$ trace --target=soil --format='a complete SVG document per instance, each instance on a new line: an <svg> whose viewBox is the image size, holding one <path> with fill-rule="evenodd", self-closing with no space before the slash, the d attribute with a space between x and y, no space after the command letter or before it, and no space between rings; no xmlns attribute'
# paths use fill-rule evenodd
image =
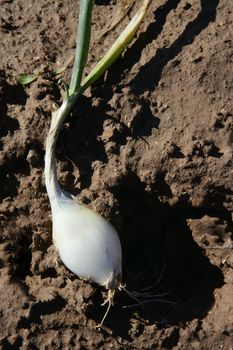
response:
<svg viewBox="0 0 233 350"><path fill-rule="evenodd" d="M115 303L101 331L94 329L104 314L105 307L101 307L105 291L95 285L79 280L60 263L56 265L51 236L51 213L43 178L44 146L54 102L60 104L62 87L54 70L66 66L62 79L69 83L74 52L78 5L78 1L42 0L33 2L24 0L1 0L0 15L0 36L1 40L0 61L0 221L1 228L0 245L0 315L0 349L233 349L233 216L232 126L233 110L233 78L232 74L233 54L233 12L230 0L162 0L152 1L146 18L132 43L125 53L93 87L82 96L62 129L57 147L58 174L62 187L111 221L118 230L123 250L123 279L129 290L139 290L151 285L151 293L163 294L161 302L145 303L143 307L122 293L118 293ZM95 5L91 51L86 72L90 70L132 17L141 2L97 0ZM25 88L16 83L19 74L39 72L39 78Z"/></svg>

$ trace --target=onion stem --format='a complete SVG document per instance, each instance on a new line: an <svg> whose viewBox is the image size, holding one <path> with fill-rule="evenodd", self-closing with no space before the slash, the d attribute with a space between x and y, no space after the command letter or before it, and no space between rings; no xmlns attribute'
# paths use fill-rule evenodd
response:
<svg viewBox="0 0 233 350"><path fill-rule="evenodd" d="M80 86L82 78L84 68L87 60L90 42L91 32L91 23L94 0L80 0L80 9L79 16L77 33L76 40L76 45L75 60L73 68L71 80L69 90L69 95L75 94Z"/></svg>
<svg viewBox="0 0 233 350"><path fill-rule="evenodd" d="M59 184L57 177L56 163L55 156L55 151L57 139L62 125L64 121L70 112L73 106L74 102L73 103L74 98L72 96L65 100L62 104L58 110L52 113L52 116L50 128L47 138L46 144L45 163L45 168L44 170L46 187L50 202L57 198L61 195L62 191Z"/></svg>
<svg viewBox="0 0 233 350"><path fill-rule="evenodd" d="M122 53L133 38L140 25L144 18L147 10L152 0L144 0L141 6L137 12L123 31L116 40L112 46L95 67L91 71L85 79L84 79L80 85L80 78L82 75L84 67L83 64L86 62L89 46L91 30L90 28L91 24L92 5L90 0L88 0L89 6L90 7L86 7L88 14L85 14L85 18L78 27L77 38L77 47L75 55L75 62L72 74L71 83L70 83L68 100L72 97L70 102L72 105L71 109L80 95L98 79L117 59ZM78 43L79 43L79 38L80 36L80 42L85 43L85 47L81 48ZM82 4L83 1L81 0L79 5L85 8ZM85 24L87 26L87 30L85 33Z"/></svg>

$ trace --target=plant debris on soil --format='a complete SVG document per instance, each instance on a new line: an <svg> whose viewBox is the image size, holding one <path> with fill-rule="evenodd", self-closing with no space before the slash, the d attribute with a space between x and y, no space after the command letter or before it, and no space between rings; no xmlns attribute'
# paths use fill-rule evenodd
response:
<svg viewBox="0 0 233 350"><path fill-rule="evenodd" d="M53 104L61 101L62 88L54 72L65 67L61 72L63 81L69 82L74 53L78 7L78 1L2 1L0 12L0 199L0 337L1 349L233 349L233 160L233 74L233 9L229 0L152 0L148 13L133 42L124 54L99 81L80 98L75 109L62 129L57 148L58 174L62 187L83 202L110 220L119 232L123 250L123 279L129 290L139 290L151 286L154 293L165 293L167 303L157 302L134 306L135 302L122 293L118 293L115 304L106 320L103 330L97 333L95 326L101 319L105 309L101 305L105 291L94 285L80 280L66 269L57 259L51 240L51 214L43 176L45 141L49 126ZM140 1L99 1L95 3L91 49L88 65L89 70L110 46L140 5ZM25 86L16 83L21 74L38 74L38 79Z"/></svg>

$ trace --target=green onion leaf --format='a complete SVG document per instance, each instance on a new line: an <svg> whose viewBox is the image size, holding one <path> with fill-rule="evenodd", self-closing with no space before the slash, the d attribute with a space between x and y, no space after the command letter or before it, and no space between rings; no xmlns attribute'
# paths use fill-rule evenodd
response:
<svg viewBox="0 0 233 350"><path fill-rule="evenodd" d="M17 80L17 84L18 83L24 86L29 84L34 81L38 78L38 75L34 74L21 74Z"/></svg>
<svg viewBox="0 0 233 350"><path fill-rule="evenodd" d="M94 0L80 0L80 7L78 27L77 32L76 43L75 60L73 68L71 80L69 90L69 95L76 94L77 90L79 89L83 73L84 67L85 67L88 55L90 41L91 31L91 23Z"/></svg>
<svg viewBox="0 0 233 350"><path fill-rule="evenodd" d="M125 49L129 43L130 43L139 27L144 18L146 14L147 9L151 2L151 0L144 0L140 8L120 35L117 39L112 46L103 57L92 70L86 78L82 81L79 94L83 92L97 80L116 60L121 54Z"/></svg>
<svg viewBox="0 0 233 350"><path fill-rule="evenodd" d="M59 67L55 69L54 72L55 75L59 75L63 73L66 69L66 67Z"/></svg>

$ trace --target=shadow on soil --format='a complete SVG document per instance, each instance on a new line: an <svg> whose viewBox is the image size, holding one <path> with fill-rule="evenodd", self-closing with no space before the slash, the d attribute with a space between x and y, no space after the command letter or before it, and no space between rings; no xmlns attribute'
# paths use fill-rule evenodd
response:
<svg viewBox="0 0 233 350"><path fill-rule="evenodd" d="M123 57L118 59L109 70L103 86L103 78L98 80L98 82L92 86L92 97L102 101L94 108L88 100L82 97L79 101L78 108L74 110L75 118L71 119L71 128L62 131L61 136L63 145L67 145L66 149L62 148L62 153L78 155L71 160L80 168L81 188L89 187L91 183L92 169L92 163L96 160L107 161L107 156L102 142L97 137L102 133L104 120L110 119L108 112L112 111L108 103L116 92L121 90L119 83L119 75L122 79L125 71L129 71L140 58L142 50L159 36L166 22L167 17L171 11L176 9L181 0L168 0L164 4L154 11L154 21L150 24L145 32L140 34L136 41L126 52ZM139 103L141 107L141 111L139 115L133 123L130 130L125 124L122 129L121 140L122 145L128 136L138 138L150 135L153 128L158 128L160 121L158 117L151 112L150 104L148 99L142 96L143 92L153 90L157 85L160 79L164 67L182 51L183 47L190 45L193 41L216 17L216 9L220 0L201 0L201 8L195 19L189 23L177 39L172 43L170 47L158 49L153 57L143 66L139 72L131 82L130 86L136 96L141 94ZM139 118L141 114L144 118ZM82 129L82 133L77 132Z"/></svg>
<svg viewBox="0 0 233 350"><path fill-rule="evenodd" d="M219 210L214 212L208 209L196 209L189 206L188 202L185 198L181 198L179 203L173 207L158 201L157 197L153 197L146 192L144 186L136 176L132 174L122 180L117 187L110 189L118 201L123 221L120 233L123 250L123 257L124 279L129 290L139 290L144 287L153 285L159 277L164 265L166 269L158 286L152 292L157 293L165 292L169 293L168 299L177 303L173 306L165 303L155 303L145 304L144 309L139 305L132 308L122 309L123 304L129 306L136 301L131 300L122 293L117 296L116 303L106 321L106 326L110 328L114 334L130 340L129 332L131 318L138 318L142 320L139 332L143 332L143 320L147 320L152 324L156 323L161 328L171 324L175 325L197 318L202 319L211 308L214 302L214 290L222 286L224 282L221 270L212 264L194 240L187 224L187 218L200 218L205 215L228 218L228 213ZM124 57L117 62L117 68L113 66L108 75L104 88L98 82L98 89L92 88L92 96L101 99L101 104L95 108L85 99L79 99L79 111L82 117L70 119L71 129L64 128L61 135L62 141L59 146L63 154L71 154L72 161L79 167L82 187L89 187L91 183L93 161L100 160L107 163L107 157L103 143L98 141L98 136L102 133L104 120L110 117L106 114L109 109L108 101L112 98L114 92L112 86L118 82L125 69L129 70L139 59L143 47L154 40L162 30L169 12L176 8L180 1L170 1L154 12L154 21L127 52ZM183 32L170 47L159 49L146 65L142 67L138 74L131 82L131 87L137 95L154 89L158 83L165 65L179 54L185 46L191 44L197 35L215 19L218 0L201 0L201 10L193 22L188 23ZM102 301L101 293L97 292L93 298L94 305L87 309L87 317L93 319L98 323L104 313L104 309L98 307ZM156 187L163 194L168 197L172 195L162 176L158 180ZM141 127L136 125L135 138L142 135L137 135ZM144 100L143 110L149 108L148 101ZM175 330L172 341L178 337ZM82 130L82 134L77 135L76 130ZM149 135L151 130L147 130L145 135ZM85 107L81 107L84 101Z"/></svg>
<svg viewBox="0 0 233 350"><path fill-rule="evenodd" d="M228 214L220 211L204 209L196 209L189 206L184 198L176 205L172 207L167 204L161 203L146 192L144 186L136 176L132 174L124 179L116 188L111 189L118 200L123 223L120 233L124 256L123 267L123 281L126 282L129 290L139 290L145 287L153 285L159 278L162 270L165 265L164 274L156 287L151 289L151 293L169 293L162 299L176 302L173 304L156 302L145 304L143 308L139 305L128 309L122 309L123 304L129 306L136 303L135 300L131 300L122 293L118 293L117 301L105 323L115 334L130 340L129 332L131 318L140 318L142 327L144 319L152 324L156 323L158 328L163 328L169 325L177 325L197 318L202 320L211 308L214 302L214 290L224 284L223 276L221 270L212 264L195 241L187 224L187 218L200 218L207 215L231 220ZM99 322L104 310L97 307L101 302L101 295L95 296L94 305L88 312L88 316ZM158 184L158 188L163 188L167 193L167 189L162 182Z"/></svg>
<svg viewBox="0 0 233 350"><path fill-rule="evenodd" d="M1 107L0 124L0 138L7 135L9 131L10 132L14 132L14 131L19 129L19 124L17 120L8 116L7 113L7 104L22 105L24 105L26 102L27 95L24 90L22 86L16 85L10 85L6 80L6 75L4 71L0 70L0 103Z"/></svg>
<svg viewBox="0 0 233 350"><path fill-rule="evenodd" d="M180 35L169 47L158 49L155 54L140 70L136 77L132 80L130 85L135 94L139 95L149 90L150 91L156 87L160 79L164 67L181 52L184 47L191 44L194 40L211 22L215 21L217 8L219 0L201 0L200 11L192 22L188 23L184 30ZM105 82L109 87L114 84L118 85L119 77L123 75L131 69L140 59L142 50L149 44L157 38L162 31L166 21L167 17L171 11L176 9L180 2L180 0L168 0L166 3L154 11L154 21L150 24L145 32L141 33L133 45L126 52L123 57L118 59L116 63L109 69L107 78ZM190 9L190 5L186 9ZM99 87L97 91L101 91ZM98 87L101 82L98 82Z"/></svg>
<svg viewBox="0 0 233 350"><path fill-rule="evenodd" d="M158 49L154 57L151 58L141 69L135 78L131 81L131 85L134 89L135 93L139 94L149 90L153 90L157 85L161 77L162 72L165 65L179 54L185 46L190 45L194 40L209 24L209 23L214 21L216 17L216 11L219 1L220 0L201 0L201 9L194 21L188 23L183 32L168 48L164 48ZM160 30L162 30L167 14L178 5L179 1L167 1L167 3L163 6L155 11L155 21L148 27L149 33L147 37L147 31L144 35L151 41L152 31L156 32L153 40L158 36ZM125 65L130 65L130 61L126 57ZM132 55L134 58L134 54L129 49L128 55ZM137 41L136 46L141 44Z"/></svg>

